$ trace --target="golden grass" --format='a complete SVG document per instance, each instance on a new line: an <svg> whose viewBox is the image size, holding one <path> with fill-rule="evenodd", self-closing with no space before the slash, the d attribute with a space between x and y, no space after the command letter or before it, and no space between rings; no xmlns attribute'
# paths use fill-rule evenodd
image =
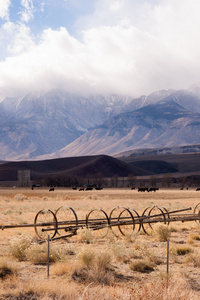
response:
<svg viewBox="0 0 200 300"><path fill-rule="evenodd" d="M200 299L200 287L197 276L199 265L198 259L200 250L199 230L195 222L178 223L170 223L169 227L163 224L154 225L153 228L162 227L162 233L150 236L134 232L132 236L126 237L121 236L117 237L110 233L105 239L97 239L89 230L83 229L79 231L77 236L64 240L60 240L50 243L50 248L58 250L54 251L61 254L50 266L50 278L47 280L46 251L45 246L33 244L35 237L34 228L3 229L0 233L0 258L7 262L7 267L15 266L17 272L12 271L13 274L0 281L0 299L6 299L6 295L14 296L23 299L30 299L30 297L38 299L109 299L163 300L188 299ZM188 192L171 190L161 190L153 194L147 193L142 194L126 189L107 189L100 191L84 192L74 191L67 189L57 189L50 195L47 189L29 190L31 189L0 189L0 207L1 211L0 220L1 225L26 223L32 224L38 211L42 209L50 209L54 211L61 206L67 205L75 210L79 219L84 219L92 209L104 209L108 215L114 207L121 205L128 208L134 209L141 215L145 208L150 205L165 206L168 210L179 209L197 205L199 200L195 191ZM170 274L167 288L166 277L160 275L166 273L166 241L162 242L159 234L170 239L170 249L174 249L170 253ZM149 264L153 269L151 273L145 273L144 263ZM17 254L7 251L9 244ZM31 242L32 246L26 244L27 240ZM167 231L170 227L170 237Z"/></svg>

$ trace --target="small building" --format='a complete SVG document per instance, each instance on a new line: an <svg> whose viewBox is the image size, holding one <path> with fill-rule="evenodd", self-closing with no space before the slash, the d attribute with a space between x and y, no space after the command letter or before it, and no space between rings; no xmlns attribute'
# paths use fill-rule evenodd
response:
<svg viewBox="0 0 200 300"><path fill-rule="evenodd" d="M30 187L31 184L30 179L30 170L18 170L18 186L21 187Z"/></svg>

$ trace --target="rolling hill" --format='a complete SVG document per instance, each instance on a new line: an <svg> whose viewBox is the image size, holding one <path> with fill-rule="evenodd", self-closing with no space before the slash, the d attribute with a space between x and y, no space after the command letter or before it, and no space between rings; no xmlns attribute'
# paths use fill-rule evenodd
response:
<svg viewBox="0 0 200 300"><path fill-rule="evenodd" d="M104 155L97 156L89 156L69 158L64 158L48 160L38 161L31 161L9 162L5 162L4 164L0 164L0 181L17 181L17 174L18 170L30 170L32 180L41 179L47 176L68 176L79 177L84 178L88 176L96 176L100 175L104 177L111 177L116 175L120 177L125 177L131 174L136 175L144 175L148 174L148 171L144 171L137 167L134 167L134 169L126 163L122 161L112 157Z"/></svg>

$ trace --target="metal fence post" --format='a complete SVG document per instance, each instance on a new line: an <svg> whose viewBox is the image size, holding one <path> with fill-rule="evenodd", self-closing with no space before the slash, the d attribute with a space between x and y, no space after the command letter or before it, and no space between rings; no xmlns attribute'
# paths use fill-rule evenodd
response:
<svg viewBox="0 0 200 300"><path fill-rule="evenodd" d="M50 249L50 245L49 234L48 237L48 253L47 266L47 277L49 280L49 263Z"/></svg>
<svg viewBox="0 0 200 300"><path fill-rule="evenodd" d="M169 270L169 240L167 240L167 282L168 284Z"/></svg>

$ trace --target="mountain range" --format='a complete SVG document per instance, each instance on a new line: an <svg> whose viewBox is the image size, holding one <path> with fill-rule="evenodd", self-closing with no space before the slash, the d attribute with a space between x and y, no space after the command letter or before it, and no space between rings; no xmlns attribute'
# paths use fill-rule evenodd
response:
<svg viewBox="0 0 200 300"><path fill-rule="evenodd" d="M60 90L52 90L52 91L41 93L32 93L23 97L17 98L5 98L0 104L0 160L48 159L49 158L104 154L111 155L115 155L121 152L144 148L159 148L200 144L200 98L198 94L192 91L184 90L177 91L171 90L166 90L155 92L148 96L142 96L136 99L129 97L123 97L118 95L106 96L99 95L83 96L72 95Z"/></svg>

